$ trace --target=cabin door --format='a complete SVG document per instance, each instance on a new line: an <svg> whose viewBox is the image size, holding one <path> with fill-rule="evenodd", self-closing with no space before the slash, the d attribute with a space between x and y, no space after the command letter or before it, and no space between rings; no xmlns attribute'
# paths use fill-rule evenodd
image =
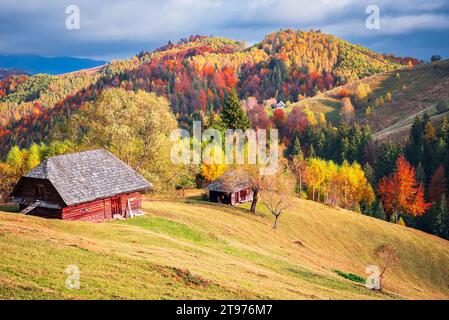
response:
<svg viewBox="0 0 449 320"><path fill-rule="evenodd" d="M120 197L114 197L112 198L111 199L111 206L112 216L117 215L115 214L121 215L121 206Z"/></svg>

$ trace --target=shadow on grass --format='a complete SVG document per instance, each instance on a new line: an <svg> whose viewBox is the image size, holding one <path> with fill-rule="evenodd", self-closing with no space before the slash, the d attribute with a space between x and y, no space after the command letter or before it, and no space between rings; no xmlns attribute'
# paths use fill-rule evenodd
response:
<svg viewBox="0 0 449 320"><path fill-rule="evenodd" d="M198 205L204 207L208 207L218 209L227 213L233 214L240 213L247 215L262 217L265 217L265 214L261 213L258 209L255 213L251 213L249 207L251 202L234 206L224 204L220 204L212 202L203 197L199 196L194 196L196 197L191 197L184 199L183 203L193 204Z"/></svg>

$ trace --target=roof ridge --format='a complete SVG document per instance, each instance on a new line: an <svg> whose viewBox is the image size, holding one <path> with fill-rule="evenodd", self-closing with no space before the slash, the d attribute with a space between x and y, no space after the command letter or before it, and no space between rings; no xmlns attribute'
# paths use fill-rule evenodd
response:
<svg viewBox="0 0 449 320"><path fill-rule="evenodd" d="M100 151L105 152L112 154L112 153L107 150L103 148L100 148L96 149L79 151L63 154L55 155L47 158L46 160L54 159L57 158L61 158L70 156L77 155L85 153L91 153Z"/></svg>

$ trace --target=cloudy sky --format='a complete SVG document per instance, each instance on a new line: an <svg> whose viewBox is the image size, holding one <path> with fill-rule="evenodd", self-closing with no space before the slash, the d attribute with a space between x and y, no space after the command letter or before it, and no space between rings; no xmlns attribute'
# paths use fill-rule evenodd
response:
<svg viewBox="0 0 449 320"><path fill-rule="evenodd" d="M49 56L74 56L109 60L128 57L143 50L150 50L171 41L193 34L223 36L239 40L245 40L250 44L260 41L265 34L284 28L305 29L319 29L380 52L427 59L435 53L449 58L449 0L303 0L107 0L0 0L0 54L35 54ZM70 30L66 29L66 7L74 4L80 9L80 30ZM368 17L366 7L376 5L380 11L380 29L369 30L365 23Z"/></svg>

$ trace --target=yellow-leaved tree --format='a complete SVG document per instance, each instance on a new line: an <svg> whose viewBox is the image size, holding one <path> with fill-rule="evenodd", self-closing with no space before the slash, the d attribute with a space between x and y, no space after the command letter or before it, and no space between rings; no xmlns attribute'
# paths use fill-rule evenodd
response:
<svg viewBox="0 0 449 320"><path fill-rule="evenodd" d="M322 198L326 203L350 209L355 209L360 202L372 203L374 200L374 192L371 185L366 178L362 167L357 163L350 164L345 160L341 166L332 161L328 161L317 158L309 158L307 163L306 172L306 181L313 200L321 201Z"/></svg>
<svg viewBox="0 0 449 320"><path fill-rule="evenodd" d="M150 181L156 189L174 188L178 181L182 166L173 163L170 158L170 151L173 144L170 140L171 132L178 129L176 120L166 99L144 91L128 91L120 88L104 89L97 100L70 117L67 123L60 125L52 134L53 139L59 141L72 141L76 143L76 149L83 150L97 148L103 148L108 150L137 171Z"/></svg>
<svg viewBox="0 0 449 320"><path fill-rule="evenodd" d="M224 162L224 158L223 151L217 146L213 146L207 151L204 152L209 153L203 157L203 161L201 165L201 175L207 182L211 182L215 180L227 171L228 167Z"/></svg>

